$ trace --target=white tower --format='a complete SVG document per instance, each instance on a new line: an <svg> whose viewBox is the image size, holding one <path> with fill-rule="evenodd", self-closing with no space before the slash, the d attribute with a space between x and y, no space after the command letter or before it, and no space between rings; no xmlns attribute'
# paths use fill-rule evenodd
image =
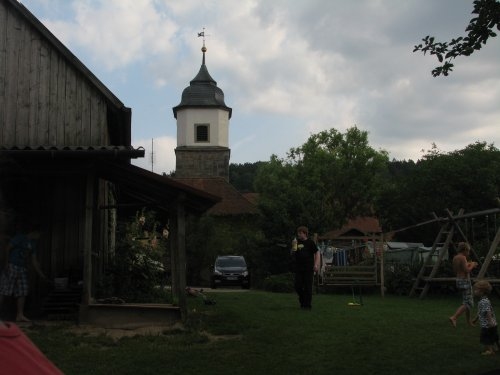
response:
<svg viewBox="0 0 500 375"><path fill-rule="evenodd" d="M207 51L204 40L202 50L203 55L201 67L197 75L183 91L180 104L172 109L177 122L177 146L175 150L176 158L175 178L193 178L222 177L229 181L229 161L230 157L229 140L229 120L232 114L232 109L226 106L224 99L224 94L210 75L205 64L205 53Z"/></svg>

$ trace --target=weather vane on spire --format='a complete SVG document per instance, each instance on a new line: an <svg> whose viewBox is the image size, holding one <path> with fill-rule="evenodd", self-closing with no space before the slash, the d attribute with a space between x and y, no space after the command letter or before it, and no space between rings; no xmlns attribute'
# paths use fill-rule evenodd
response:
<svg viewBox="0 0 500 375"><path fill-rule="evenodd" d="M203 26L203 31L198 33L198 37L202 37L203 39L203 45L201 50L203 54L202 64L205 65L205 53L207 50L206 46L205 45L205 29Z"/></svg>
<svg viewBox="0 0 500 375"><path fill-rule="evenodd" d="M205 42L205 36L209 36L205 34L205 29L203 26L203 30L202 32L198 32L198 37L202 37L203 39L203 44L202 51L204 52L206 51Z"/></svg>

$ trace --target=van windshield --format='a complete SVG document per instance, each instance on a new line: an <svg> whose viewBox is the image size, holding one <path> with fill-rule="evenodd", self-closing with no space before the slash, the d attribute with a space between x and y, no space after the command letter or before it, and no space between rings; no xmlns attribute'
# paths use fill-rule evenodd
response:
<svg viewBox="0 0 500 375"><path fill-rule="evenodd" d="M239 267L243 268L247 266L246 265L244 258L238 257L234 257L229 258L219 258L215 264L219 267Z"/></svg>

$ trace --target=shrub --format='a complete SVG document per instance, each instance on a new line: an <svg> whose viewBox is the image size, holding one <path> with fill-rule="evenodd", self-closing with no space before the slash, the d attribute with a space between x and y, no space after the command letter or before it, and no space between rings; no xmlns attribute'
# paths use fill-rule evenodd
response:
<svg viewBox="0 0 500 375"><path fill-rule="evenodd" d="M128 302L166 302L171 299L170 293L166 288L168 272L164 264L166 253L166 241L162 238L158 238L153 214L148 214L154 219L148 218L146 225L150 221L154 223L148 232L139 219L145 219L144 212L131 223L126 224L123 230L123 234L119 239L114 255L98 283L96 294L97 298L117 297Z"/></svg>
<svg viewBox="0 0 500 375"><path fill-rule="evenodd" d="M414 274L411 267L407 264L397 263L392 264L387 266L385 270L385 284L388 293L399 295L408 295L412 287L414 280Z"/></svg>

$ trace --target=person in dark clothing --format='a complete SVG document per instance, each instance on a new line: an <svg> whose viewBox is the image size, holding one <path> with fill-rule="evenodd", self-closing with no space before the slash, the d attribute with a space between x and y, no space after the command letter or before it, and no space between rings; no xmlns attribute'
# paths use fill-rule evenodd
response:
<svg viewBox="0 0 500 375"><path fill-rule="evenodd" d="M308 238L308 228L304 226L297 227L297 238L292 241L292 253L295 271L295 289L299 298L300 307L303 309L310 310L312 306L312 290L314 273L318 272L320 264L320 254L316 245L315 242Z"/></svg>

